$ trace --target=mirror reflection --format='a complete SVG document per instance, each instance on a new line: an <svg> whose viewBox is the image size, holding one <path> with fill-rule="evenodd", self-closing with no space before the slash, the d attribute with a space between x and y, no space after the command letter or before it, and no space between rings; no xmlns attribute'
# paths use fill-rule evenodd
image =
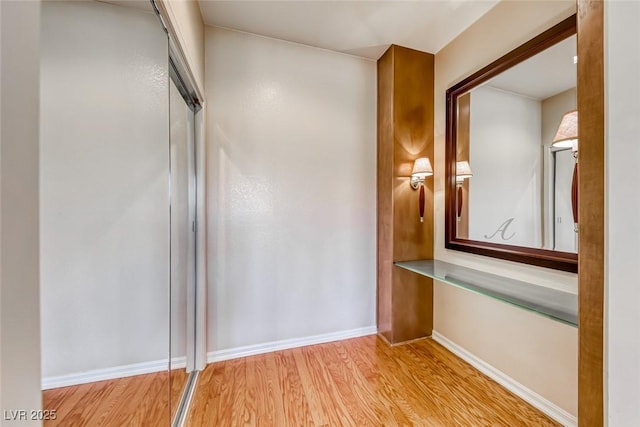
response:
<svg viewBox="0 0 640 427"><path fill-rule="evenodd" d="M578 242L574 215L577 199L577 184L574 177L577 161L576 38L575 34L537 54L478 86L457 97L456 157L456 238L534 248L576 253Z"/></svg>

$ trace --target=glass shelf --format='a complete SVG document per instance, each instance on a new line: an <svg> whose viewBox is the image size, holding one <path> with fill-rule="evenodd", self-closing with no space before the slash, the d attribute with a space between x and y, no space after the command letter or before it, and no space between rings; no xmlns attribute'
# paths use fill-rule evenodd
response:
<svg viewBox="0 0 640 427"><path fill-rule="evenodd" d="M577 295L562 291L477 270L437 260L415 260L417 261L395 262L397 266L428 277L465 289L503 301L511 304L540 314L549 318L577 327L578 319L577 312L578 304Z"/></svg>

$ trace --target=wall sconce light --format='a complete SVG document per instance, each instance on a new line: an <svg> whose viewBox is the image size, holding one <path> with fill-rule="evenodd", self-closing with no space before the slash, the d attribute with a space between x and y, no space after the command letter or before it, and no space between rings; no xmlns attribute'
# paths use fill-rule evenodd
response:
<svg viewBox="0 0 640 427"><path fill-rule="evenodd" d="M552 141L552 146L558 148L571 148L577 143L578 137L578 114L577 109L564 114L557 131Z"/></svg>
<svg viewBox="0 0 640 427"><path fill-rule="evenodd" d="M574 167L571 188L571 194L572 212L574 223L574 231L578 232L578 150L578 114L577 109L564 114L558 129L552 141L552 147L563 148L570 148L576 161Z"/></svg>
<svg viewBox="0 0 640 427"><path fill-rule="evenodd" d="M457 218L459 222L461 218L462 209L463 205L463 192L462 187L465 179L467 179L473 176L473 174L468 161L457 161L456 164L456 179L457 193L456 197L457 213Z"/></svg>
<svg viewBox="0 0 640 427"><path fill-rule="evenodd" d="M424 184L426 177L433 175L433 170L429 158L423 157L415 160L410 182L411 188L415 190L420 189L419 202L420 221L423 222L424 218L425 201Z"/></svg>

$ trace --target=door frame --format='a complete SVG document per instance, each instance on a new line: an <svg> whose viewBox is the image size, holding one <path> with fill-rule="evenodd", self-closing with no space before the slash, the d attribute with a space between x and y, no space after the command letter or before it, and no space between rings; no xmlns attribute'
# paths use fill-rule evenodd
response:
<svg viewBox="0 0 640 427"><path fill-rule="evenodd" d="M206 109L206 104L202 88L198 84L193 71L187 60L187 56L180 42L181 39L173 23L177 22L170 8L166 4L166 0L149 0L162 25L169 37L169 52L170 60L187 92L188 97L194 106L194 135L196 182L196 219L195 230L196 264L194 296L195 302L193 306L194 312L194 327L193 336L195 341L193 370L202 370L207 365L207 346L206 342L207 332L206 316L207 302L207 253L206 236L207 232L206 209L206 152L204 120Z"/></svg>

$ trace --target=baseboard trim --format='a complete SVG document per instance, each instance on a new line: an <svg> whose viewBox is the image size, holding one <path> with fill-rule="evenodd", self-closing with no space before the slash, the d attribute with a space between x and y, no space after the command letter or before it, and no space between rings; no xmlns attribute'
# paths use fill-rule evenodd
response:
<svg viewBox="0 0 640 427"><path fill-rule="evenodd" d="M168 370L168 359L118 366L109 368L99 369L76 373L43 378L41 384L41 389L45 390L89 383L100 381L122 378L138 375L160 372ZM178 357L172 359L172 368L186 368L186 357Z"/></svg>
<svg viewBox="0 0 640 427"><path fill-rule="evenodd" d="M306 346L342 340L376 334L377 330L377 326L370 326L361 328L354 329L306 337L282 340L215 351L207 352L207 363L210 363L267 353L277 351Z"/></svg>
<svg viewBox="0 0 640 427"><path fill-rule="evenodd" d="M437 332L433 330L432 339L489 377L551 418L567 427L573 427L577 426L577 418L547 399L518 382L503 372L492 366Z"/></svg>

